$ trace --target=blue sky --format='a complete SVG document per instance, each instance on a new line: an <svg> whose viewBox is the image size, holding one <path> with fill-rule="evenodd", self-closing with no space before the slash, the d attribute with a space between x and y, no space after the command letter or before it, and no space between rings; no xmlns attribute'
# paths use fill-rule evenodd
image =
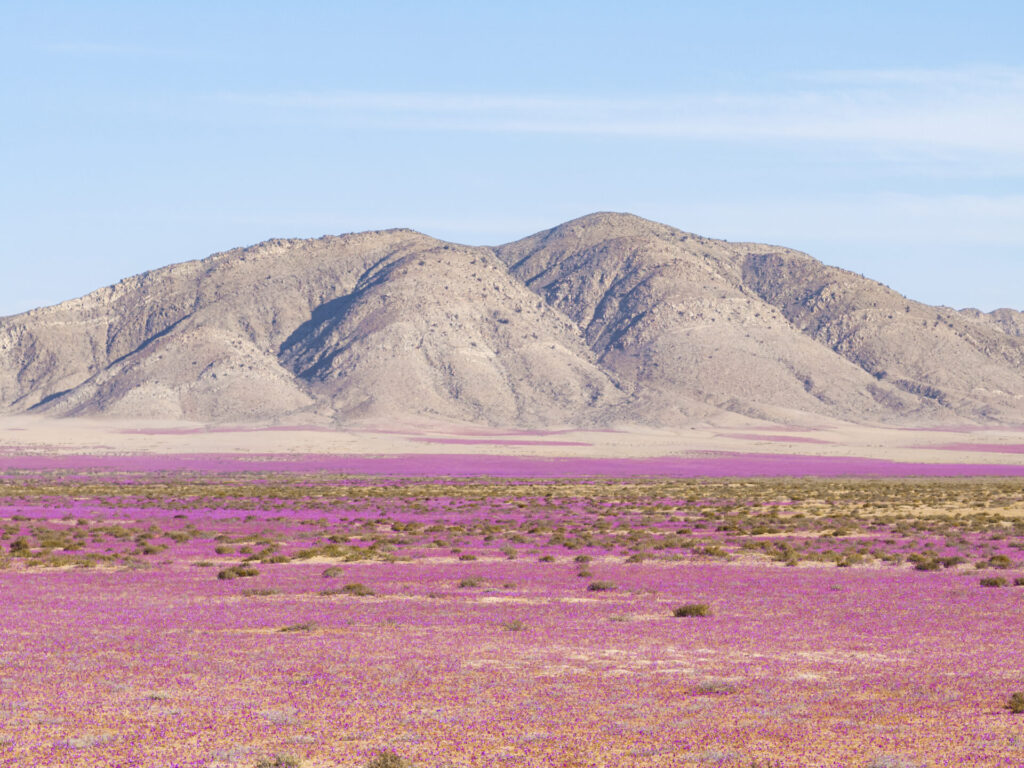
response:
<svg viewBox="0 0 1024 768"><path fill-rule="evenodd" d="M523 2L201 2L3 2L0 14L0 315L70 298L134 273L277 236L306 236L403 226L472 245L502 243L596 210L628 211L708 236L783 244L879 280L916 299L959 307L1024 306L1024 4L1017 2L590 2Z"/></svg>

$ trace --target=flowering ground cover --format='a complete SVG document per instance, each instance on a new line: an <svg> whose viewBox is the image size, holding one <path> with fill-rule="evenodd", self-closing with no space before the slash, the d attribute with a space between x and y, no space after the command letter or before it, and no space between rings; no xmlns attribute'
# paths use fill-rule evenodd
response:
<svg viewBox="0 0 1024 768"><path fill-rule="evenodd" d="M442 476L524 478L569 478L586 476L695 478L815 476L822 477L866 476L889 477L926 477L981 476L1024 477L1024 464L904 462L864 457L724 452L696 452L692 455L636 458L584 457L547 457L483 454L334 455L223 454L123 455L28 454L0 452L0 467L9 470L62 471L105 469L112 472L190 472L213 473L274 471L282 473L312 472L402 476Z"/></svg>
<svg viewBox="0 0 1024 768"><path fill-rule="evenodd" d="M1024 715L1007 708L1024 681L1024 478L759 478L461 477L338 474L253 463L164 467L151 457L148 465L6 465L0 488L0 766L366 766L385 749L421 768L452 766L1012 766L1024 766Z"/></svg>

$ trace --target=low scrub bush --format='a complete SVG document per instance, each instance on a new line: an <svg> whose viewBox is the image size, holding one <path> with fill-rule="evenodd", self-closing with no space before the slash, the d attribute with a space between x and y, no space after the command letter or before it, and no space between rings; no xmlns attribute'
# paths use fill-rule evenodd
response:
<svg viewBox="0 0 1024 768"><path fill-rule="evenodd" d="M1010 711L1015 714L1024 714L1024 693L1020 692L1015 692L1008 700L1005 706Z"/></svg>
<svg viewBox="0 0 1024 768"><path fill-rule="evenodd" d="M988 577L980 579L980 585L983 587L1004 587L1008 585L1008 581L1004 578L1000 577Z"/></svg>
<svg viewBox="0 0 1024 768"><path fill-rule="evenodd" d="M26 554L30 551L30 545L25 537L19 537L10 542L9 549L12 555L18 556Z"/></svg>
<svg viewBox="0 0 1024 768"><path fill-rule="evenodd" d="M707 617L711 615L711 607L706 603L688 603L673 609L673 617Z"/></svg>
<svg viewBox="0 0 1024 768"><path fill-rule="evenodd" d="M301 765L301 760L296 757L288 755L279 754L269 757L261 758L256 764L256 768L299 768Z"/></svg>
<svg viewBox="0 0 1024 768"><path fill-rule="evenodd" d="M1013 567L1013 562L1007 555L994 555L986 560L982 560L975 563L975 568L980 570L988 568L995 569L1007 569Z"/></svg>
<svg viewBox="0 0 1024 768"><path fill-rule="evenodd" d="M588 591L596 592L605 591L612 591L616 588L614 583L609 581L593 581L588 586Z"/></svg>
<svg viewBox="0 0 1024 768"><path fill-rule="evenodd" d="M306 622L285 626L277 631L285 633L298 632L312 632L317 629L317 625L313 622Z"/></svg>
<svg viewBox="0 0 1024 768"><path fill-rule="evenodd" d="M407 761L391 750L384 750L366 764L366 768L413 768L412 764Z"/></svg>
<svg viewBox="0 0 1024 768"><path fill-rule="evenodd" d="M217 578L223 580L231 580L237 578L241 578L254 577L259 575L259 571L255 568L250 566L238 565L222 570L217 574Z"/></svg>
<svg viewBox="0 0 1024 768"><path fill-rule="evenodd" d="M355 582L346 584L341 588L344 593L355 596L372 596L376 594L373 589L361 583Z"/></svg>
<svg viewBox="0 0 1024 768"><path fill-rule="evenodd" d="M700 695L729 695L737 692L737 685L733 680L726 678L716 678L711 677L702 679L694 688L693 693Z"/></svg>

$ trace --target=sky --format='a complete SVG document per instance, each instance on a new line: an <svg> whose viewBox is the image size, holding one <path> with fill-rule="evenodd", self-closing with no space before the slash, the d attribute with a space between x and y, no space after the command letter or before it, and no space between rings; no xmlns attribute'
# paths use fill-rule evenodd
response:
<svg viewBox="0 0 1024 768"><path fill-rule="evenodd" d="M0 0L0 316L72 298L139 272L275 237L307 237L401 226L468 245L505 243L597 210L625 211L711 237L785 245L882 282L914 299L956 307L1024 307L1024 2L1002 2L737 2L726 0L655 2L269 2L27 2Z"/></svg>

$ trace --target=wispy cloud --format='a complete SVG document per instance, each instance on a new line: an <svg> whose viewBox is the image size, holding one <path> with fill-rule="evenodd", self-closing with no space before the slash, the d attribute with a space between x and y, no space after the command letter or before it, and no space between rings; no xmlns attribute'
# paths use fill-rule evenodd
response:
<svg viewBox="0 0 1024 768"><path fill-rule="evenodd" d="M652 138L738 141L825 141L888 143L923 148L955 148L1024 155L1024 70L999 69L991 70L900 70L825 72L796 76L763 87L726 91L681 93L631 98L586 98L537 95L331 91L219 94L219 100L238 108L247 106L286 110L294 115L417 130L476 131L590 135Z"/></svg>

